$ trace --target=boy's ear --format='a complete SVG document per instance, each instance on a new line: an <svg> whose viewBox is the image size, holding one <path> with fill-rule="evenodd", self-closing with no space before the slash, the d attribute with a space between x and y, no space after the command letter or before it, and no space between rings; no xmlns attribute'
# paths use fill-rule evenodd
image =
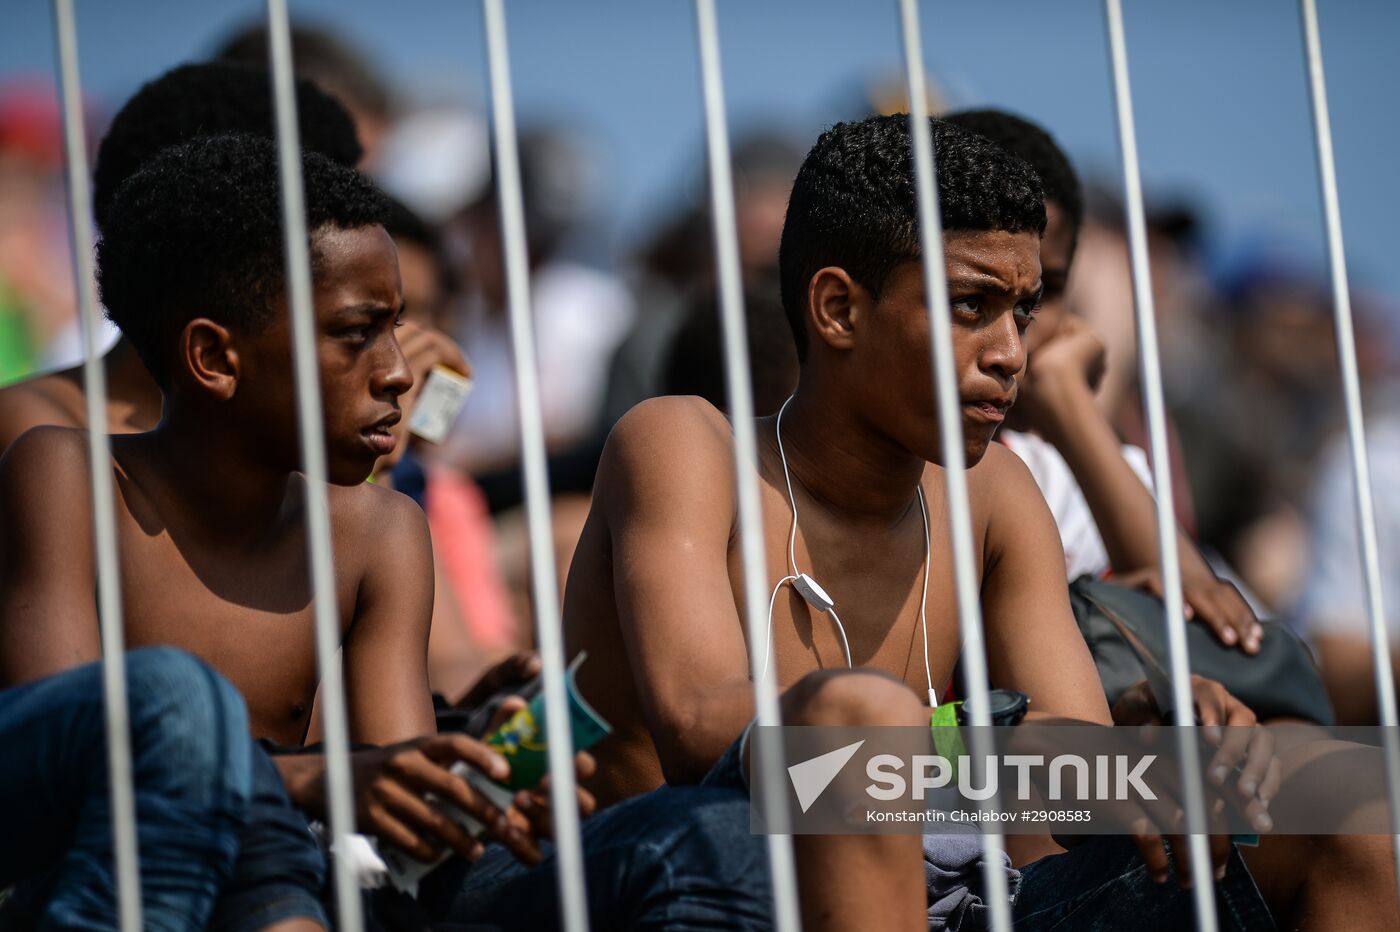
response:
<svg viewBox="0 0 1400 932"><path fill-rule="evenodd" d="M229 401L235 394L240 373L240 361L228 329L206 318L196 318L188 323L182 331L177 362L182 370L182 375L219 400Z"/></svg>
<svg viewBox="0 0 1400 932"><path fill-rule="evenodd" d="M825 267L815 273L809 283L808 298L808 319L815 338L836 349L850 349L856 328L868 309L869 293L851 278L845 270L838 267Z"/></svg>

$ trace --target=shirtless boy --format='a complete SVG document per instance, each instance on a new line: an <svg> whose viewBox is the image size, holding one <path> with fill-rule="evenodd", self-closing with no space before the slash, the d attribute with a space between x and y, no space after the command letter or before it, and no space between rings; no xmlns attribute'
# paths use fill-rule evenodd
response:
<svg viewBox="0 0 1400 932"><path fill-rule="evenodd" d="M127 646L177 645L216 667L244 695L252 734L285 745L301 744L318 684L291 376L289 326L281 289L280 213L272 142L246 137L211 137L165 152L125 184L106 218L97 260L104 304L164 394L161 423L149 433L115 436L112 443ZM397 399L412 381L392 332L401 304L393 246L379 224L384 201L366 180L319 155L305 156L308 221L315 260L318 351L325 401L331 508L352 741L385 746L435 732L423 665L432 592L428 538L422 515L407 499L362 482L391 441L386 428L398 418ZM20 437L0 461L3 579L0 585L0 685L10 686L48 676L99 657L85 439L79 430L39 426ZM303 810L320 815L320 757L279 758L291 797ZM410 842L401 822L376 820L362 804L362 824L384 837ZM374 777L373 754L358 755L360 786ZM308 902L300 918L324 922Z"/></svg>
<svg viewBox="0 0 1400 932"><path fill-rule="evenodd" d="M783 297L802 361L798 386L781 421L782 440L799 515L794 564L820 581L840 609L856 671L847 672L842 642L829 616L814 614L790 588L779 593L771 623L773 652L787 724L927 724L920 616L925 548L919 489L928 505L933 554L927 596L929 678L939 690L950 679L959 649L942 471L932 388L907 116L841 124L821 137L799 172L789 204L780 257ZM739 737L754 715L742 605L730 425L711 406L695 399L666 398L634 408L614 429L599 471L594 504L570 573L564 616L570 651L588 649L581 685L618 732L596 750L600 766L592 786L604 804L667 783L692 783L738 767ZM1028 166L973 133L934 121L938 176L968 476L992 683L1031 695L1036 716L1111 723L1096 672L1069 610L1058 532L1033 480L1016 456L990 442L1013 400L1025 358L1021 341L1041 293L1040 238L1046 221L1040 183ZM912 836L800 836L795 844L804 919L808 928L921 928L927 923L919 840ZM1048 926L1085 883L1100 890L1081 917L1171 927L1189 915L1189 900L1172 884L1159 839L1137 839L1154 886L1128 843L1103 839L1025 866L1015 914L1024 927ZM789 574L788 535L793 521L773 417L757 421L768 585ZM1221 918L1226 926L1246 926L1265 910L1246 870L1222 839L1212 849L1235 911ZM1239 708L1225 697L1215 704L1224 722Z"/></svg>
<svg viewBox="0 0 1400 932"><path fill-rule="evenodd" d="M282 259L276 151L272 141L248 136L207 137L163 152L122 186L106 223L97 261L104 303L162 389L162 422L149 433L115 436L112 443L127 646L173 645L195 654L225 675L245 697L252 736L294 746L303 741L317 683L304 521ZM543 791L518 794L511 811L502 814L447 771L458 760L500 779L508 772L503 757L464 735L437 735L425 672L433 573L424 514L407 498L362 480L392 445L399 398L413 381L393 331L404 307L394 245L383 227L387 203L365 178L319 155L305 154L303 168L313 270L316 344L325 414L335 568L351 741L369 747L352 755L358 828L426 860L447 849L474 861L484 848L424 801L427 792L452 801L491 827L493 863L468 871L460 920L503 920L529 907L553 919L551 867L503 869L503 854L537 865L550 822ZM85 438L79 430L42 426L25 433L0 459L0 688L37 680L98 658ZM588 820L588 870L609 876L591 901L601 928L611 925L608 910L673 907L691 873L650 871L647 858L623 858L646 833L674 832L673 852L722 843L744 823L738 794L690 791L683 797L653 797L617 817ZM314 849L297 862L296 889L266 892L252 905L264 924L326 925L318 900L320 871ZM281 807L324 818L322 757L307 753L275 758L286 788ZM762 887L762 871L736 860L755 880L721 874L727 900L697 899L721 918L752 905ZM281 845L253 845L266 863L309 845L305 825L278 811ZM502 877L515 884L515 898L503 898Z"/></svg>

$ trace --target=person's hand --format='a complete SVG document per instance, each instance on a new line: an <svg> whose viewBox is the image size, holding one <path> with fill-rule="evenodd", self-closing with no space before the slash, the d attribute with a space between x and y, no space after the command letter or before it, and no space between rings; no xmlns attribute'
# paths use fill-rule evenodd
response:
<svg viewBox="0 0 1400 932"><path fill-rule="evenodd" d="M1020 411L1026 427L1041 432L1052 431L1064 413L1061 408L1083 404L1084 388L1090 395L1097 389L1105 370L1105 346L1093 331L1081 318L1066 314L1053 335L1040 344L1031 355L1020 378L1015 408Z"/></svg>
<svg viewBox="0 0 1400 932"><path fill-rule="evenodd" d="M1206 742L1216 749L1205 771L1210 785L1223 789L1232 776L1237 804L1253 827L1262 832L1273 828L1267 809L1279 788L1281 772L1271 732L1258 726L1256 715L1218 682L1195 675L1191 676L1194 711ZM1130 687L1112 707L1114 724L1128 725L1162 724L1165 720L1147 685L1145 680ZM1170 862L1160 833L1153 831L1145 817L1133 837L1154 882L1165 883L1170 877ZM1174 853L1178 879L1184 886L1190 886L1190 854L1186 837L1172 834L1169 842ZM1231 849L1229 835L1211 835L1209 844L1215 879L1222 879ZM1213 808L1214 816L1223 813L1224 801L1219 799ZM1178 823L1184 823L1184 813L1178 813Z"/></svg>
<svg viewBox="0 0 1400 932"><path fill-rule="evenodd" d="M524 685L541 673L541 661L537 651L530 649L519 651L510 655L484 672L479 678L454 705L457 709L468 709L483 703L495 695Z"/></svg>
<svg viewBox="0 0 1400 932"><path fill-rule="evenodd" d="M1198 620L1207 625L1225 646L1237 646L1247 654L1259 653L1263 632L1262 626L1236 587L1208 572L1202 573L1183 573L1182 585L1185 617L1189 620ZM1114 582L1151 593L1161 600L1165 598L1160 572L1156 567L1149 567L1113 577Z"/></svg>
<svg viewBox="0 0 1400 932"><path fill-rule="evenodd" d="M485 827L489 838L500 842L523 862L533 865L541 860L540 850L530 832L516 819L493 804L465 780L449 772L453 764L461 761L496 782L508 780L510 768L504 757L488 745L461 734L448 733L354 753L351 758L356 801L356 824L360 830L398 847L417 860L432 864L446 849L472 862L482 854L484 842L473 838L434 803L424 798L430 795L471 815Z"/></svg>
<svg viewBox="0 0 1400 932"><path fill-rule="evenodd" d="M394 452L380 458L376 465L376 474L387 472L403 457L408 441L408 426L414 405L422 390L429 374L435 366L442 365L465 376L471 377L471 367L460 347L442 331L405 320L396 331L397 339L413 378L413 386L398 399L403 416L390 432L397 438Z"/></svg>
<svg viewBox="0 0 1400 932"><path fill-rule="evenodd" d="M552 812L550 792L550 776L546 775L535 789L521 790L516 793L510 813L514 825L528 832L533 839L552 839L554 835L554 822ZM576 775L580 783L591 777L596 770L596 763L588 752L580 752L575 757ZM576 788L580 816L585 819L596 810L596 799L580 785Z"/></svg>

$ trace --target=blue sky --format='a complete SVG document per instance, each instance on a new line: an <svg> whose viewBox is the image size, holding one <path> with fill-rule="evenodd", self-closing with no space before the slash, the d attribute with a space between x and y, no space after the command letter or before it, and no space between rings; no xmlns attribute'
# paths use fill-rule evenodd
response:
<svg viewBox="0 0 1400 932"><path fill-rule="evenodd" d="M1205 212L1222 253L1258 236L1282 242L1305 264L1324 260L1299 21L1295 5L1281 0L1174 1L1125 0L1125 13L1144 174L1150 193L1188 196ZM511 0L507 3L517 101L523 123L560 119L597 135L611 197L610 230L625 244L679 198L695 195L702 129L692 10L688 0ZM955 105L996 105L1022 112L1052 128L1083 172L1119 182L1102 13L1097 0L988 0L979 4L924 0L925 55ZM773 125L812 139L825 125L851 114L855 89L871 77L900 74L899 40L894 0L717 0L731 129ZM1350 266L1356 282L1400 299L1400 265L1394 258L1399 190L1393 169L1400 133L1395 116L1400 4L1368 0L1321 0L1321 19ZM292 0L293 14L334 24L376 56L388 74L421 98L483 100L484 67L477 0ZM170 64L204 55L229 29L263 12L256 0L77 0L83 84L91 96L113 105ZM53 73L49 0L9 0L0 16L0 79Z"/></svg>

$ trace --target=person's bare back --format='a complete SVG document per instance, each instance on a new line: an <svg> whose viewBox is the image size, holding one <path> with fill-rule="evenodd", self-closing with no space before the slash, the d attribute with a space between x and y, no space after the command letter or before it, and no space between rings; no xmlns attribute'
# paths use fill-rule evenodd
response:
<svg viewBox="0 0 1400 932"><path fill-rule="evenodd" d="M87 418L83 366L76 366L36 376L0 389L0 453L30 428L45 425L86 428ZM160 391L127 341L121 339L102 359L107 381L107 429L114 433L132 433L149 430L159 421L161 401Z"/></svg>

